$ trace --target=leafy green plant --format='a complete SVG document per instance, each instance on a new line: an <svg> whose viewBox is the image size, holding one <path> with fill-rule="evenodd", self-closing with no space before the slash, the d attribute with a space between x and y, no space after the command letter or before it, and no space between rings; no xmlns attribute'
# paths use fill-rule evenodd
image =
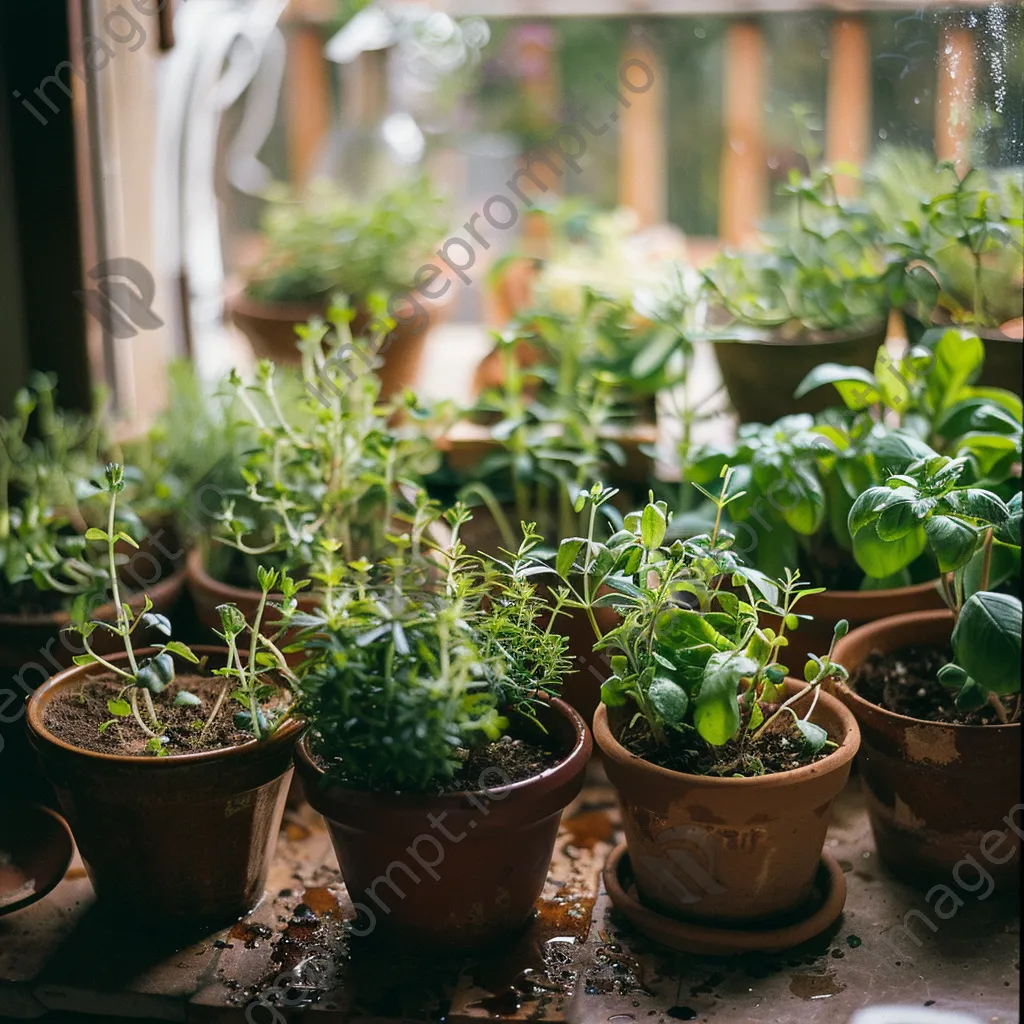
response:
<svg viewBox="0 0 1024 1024"><path fill-rule="evenodd" d="M328 323L316 319L299 329L302 358L302 382L292 380L287 402L280 390L290 379L267 360L259 362L254 383L247 383L233 372L228 385L246 411L257 438L239 470L243 486L228 493L213 530L214 545L242 556L231 563L213 551L212 571L250 586L256 583L256 566L260 562L293 574L306 574L314 560L318 537L336 538L349 560L378 555L398 511L408 505L401 493L415 488L420 478L441 461L430 439L425 415L411 398L405 409L415 426L405 429L388 424L393 409L379 404L380 382L360 344L351 337L352 309L336 305L328 311Z"/></svg>
<svg viewBox="0 0 1024 1024"><path fill-rule="evenodd" d="M798 565L815 574L815 580L842 589L894 587L934 577L935 565L923 546L917 551L920 558L902 562L898 570L882 572L888 562L856 563L847 519L857 496L915 460L936 452L966 457L965 482L994 489L1009 497L1013 489L1013 464L1020 459L1021 401L1009 391L974 386L985 354L979 338L947 328L925 337L927 344L912 348L896 360L880 347L874 371L824 363L809 374L797 391L798 396L827 385L835 388L842 404L817 415L786 416L770 425L742 424L733 448L704 447L684 467L684 476L705 485L717 477L725 463L734 467L736 484L745 494L728 508L729 522L757 567L778 577L786 566Z"/></svg>
<svg viewBox="0 0 1024 1024"><path fill-rule="evenodd" d="M363 303L372 293L395 294L410 290L417 269L428 261L442 238L446 225L441 202L426 177L382 191L371 199L358 199L325 182L316 183L302 198L281 190L273 195L262 224L267 246L265 256L249 275L248 292L256 298L276 302L294 302L326 298L336 291Z"/></svg>
<svg viewBox="0 0 1024 1024"><path fill-rule="evenodd" d="M213 672L227 680L220 692L200 734L200 741L216 720L227 696L241 707L232 717L236 728L251 732L257 741L268 738L286 717L289 709L288 701L280 701L276 707L268 707L266 702L282 696L280 686L267 679L268 673L276 673L293 682L294 677L278 645L285 631L281 629L269 636L262 629L268 608L269 594L280 593L282 601L277 611L286 618L297 608L296 595L309 581L296 582L285 573L259 567L258 580L261 593L252 624L248 623L243 613L233 604L224 604L217 607L223 631L216 631L228 646L227 664ZM244 638L248 647L247 655L239 647L239 638Z"/></svg>
<svg viewBox="0 0 1024 1024"><path fill-rule="evenodd" d="M29 388L22 389L15 395L13 416L0 419L0 610L13 613L42 609L67 609L76 598L96 597L102 587L102 570L87 550L84 534L90 525L101 521L101 510L92 499L94 490L87 481L100 466L104 440L100 414L84 416L59 410L56 403L56 382L52 375L34 374Z"/></svg>
<svg viewBox="0 0 1024 1024"><path fill-rule="evenodd" d="M81 636L85 653L73 658L76 665L100 664L123 681L123 685L117 697L108 701L108 709L113 717L99 726L101 732L122 720L132 719L147 737L146 751L159 755L166 754L165 741L152 695L162 692L175 676L173 654L195 664L199 660L186 645L173 640L157 645L157 654L142 660L136 657L131 637L139 625L156 628L166 636L171 634L170 624L164 616L152 613L152 604L147 595L142 613L135 615L128 604L121 601L116 549L118 541L137 548L134 538L117 527L117 497L125 488L124 468L112 463L106 467L104 489L109 496L106 528L90 527L85 534L85 540L105 545L107 560L107 577L113 604L118 612L114 623L95 620L74 621L68 628ZM128 669L115 665L93 649L90 639L97 630L106 630L121 638L127 658ZM140 693L143 699L144 711L139 706Z"/></svg>
<svg viewBox="0 0 1024 1024"><path fill-rule="evenodd" d="M1018 595L995 590L1012 579L1019 580L1022 511L1020 490L1007 502L991 491L959 484L968 464L966 458L953 459L935 453L913 462L881 486L866 489L852 506L848 520L858 561L869 571L896 569L926 546L932 550L940 571L944 596L957 618L951 639L956 661L940 670L939 680L958 689L957 707L970 712L991 701L1002 721L1007 717L999 696L1019 693L1021 681L1021 602Z"/></svg>
<svg viewBox="0 0 1024 1024"><path fill-rule="evenodd" d="M995 170L972 168L962 178L952 163L936 163L927 153L892 147L879 151L868 171L865 198L876 216L883 242L903 274L894 297L924 323L943 322L982 328L996 328L1024 314L1024 216L1024 176L1018 168Z"/></svg>
<svg viewBox="0 0 1024 1024"><path fill-rule="evenodd" d="M782 191L790 200L789 218L778 228L765 233L761 250L721 254L703 273L710 309L710 322L722 339L730 340L762 337L767 330L794 338L809 332L855 330L879 325L888 314L891 273L879 244L874 220L855 205L841 201L836 191L833 171L821 168L805 178L794 171Z"/></svg>
<svg viewBox="0 0 1024 1024"><path fill-rule="evenodd" d="M329 776L359 788L423 792L442 785L454 775L473 747L499 738L509 726L512 713L531 715L540 696L556 693L568 665L564 638L536 623L551 613L529 580L535 571L529 556L541 539L527 523L520 548L493 562L468 554L459 537L471 514L459 505L446 514L452 539L439 549L428 538L440 512L420 491L409 532L391 537L392 553L376 564L364 559L343 561L335 543L324 542L314 576L325 596L317 612L287 614L282 622L303 628L293 648L307 655L297 672L301 681L300 710L308 717L318 753Z"/></svg>
<svg viewBox="0 0 1024 1024"><path fill-rule="evenodd" d="M671 515L665 503L651 499L643 509L626 515L623 528L601 543L593 539L598 510L614 496L614 490L597 485L577 497L577 508L590 510L588 536L564 538L560 543L556 568L565 585L558 596L564 607L585 609L596 634L595 650L609 652L611 673L601 689L602 701L611 707L636 706L631 727L641 722L658 749L677 741L716 748L732 743L736 746L709 771L715 774L760 774L766 771L758 756L758 742L768 731L794 724L805 754L817 754L829 743L826 732L810 720L822 681L846 675L828 656L813 656L803 668L806 686L793 697L784 696L783 682L789 669L779 660L788 644L786 633L799 625L797 606L802 597L822 592L801 583L797 572L789 572L781 582L743 564L732 548L733 538L722 527L723 512L743 495L730 489L732 473L725 469L719 495L706 494L717 510L711 533L666 544ZM621 612L621 623L602 635L593 609L612 603ZM798 718L792 706L810 692L816 693L806 713ZM778 633L760 623L765 614L780 616ZM846 623L837 624L836 637L845 634Z"/></svg>

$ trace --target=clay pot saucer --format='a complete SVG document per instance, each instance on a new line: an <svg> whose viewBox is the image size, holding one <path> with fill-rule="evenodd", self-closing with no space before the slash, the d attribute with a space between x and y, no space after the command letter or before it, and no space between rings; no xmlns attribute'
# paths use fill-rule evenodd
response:
<svg viewBox="0 0 1024 1024"><path fill-rule="evenodd" d="M777 927L718 927L679 920L651 909L641 903L636 892L626 844L621 842L610 854L603 871L604 885L613 903L645 936L670 949L688 953L716 956L730 956L753 952L774 952L789 949L821 933L837 920L845 903L847 887L844 873L835 858L824 850L815 881L814 894L804 916Z"/></svg>
<svg viewBox="0 0 1024 1024"><path fill-rule="evenodd" d="M0 803L0 855L0 903L0 916L22 909L41 899L56 887L63 878L72 860L74 848L69 828L62 818L52 810L39 804L24 802Z"/></svg>

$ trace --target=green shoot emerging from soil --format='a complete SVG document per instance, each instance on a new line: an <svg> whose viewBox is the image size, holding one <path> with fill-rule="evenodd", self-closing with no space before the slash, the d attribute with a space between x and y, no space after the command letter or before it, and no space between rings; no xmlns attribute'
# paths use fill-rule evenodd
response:
<svg viewBox="0 0 1024 1024"><path fill-rule="evenodd" d="M157 646L157 653L140 661L133 648L132 635L139 625L157 629L166 636L170 635L170 624L165 616L152 613L152 603L147 594L142 612L136 616L129 605L121 600L116 547L119 541L137 549L136 541L116 526L117 497L125 487L123 465L110 464L105 467L104 489L109 496L106 530L92 527L85 534L86 540L106 544L108 580L116 616L115 623L93 620L73 623L69 628L81 635L85 653L74 658L77 665L100 664L124 682L117 696L108 701L108 709L112 717L98 726L101 733L113 725L120 733L120 722L130 720L147 736L146 751L159 755L166 754L166 739L152 696L161 693L175 677L174 655L196 664L199 660L185 644L171 640ZM127 659L127 669L113 663L95 651L89 640L98 630L107 630L122 639Z"/></svg>

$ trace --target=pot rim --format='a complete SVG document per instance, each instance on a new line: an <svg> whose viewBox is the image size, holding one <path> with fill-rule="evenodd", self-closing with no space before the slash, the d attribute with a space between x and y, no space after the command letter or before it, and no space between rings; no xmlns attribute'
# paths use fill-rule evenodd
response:
<svg viewBox="0 0 1024 1024"><path fill-rule="evenodd" d="M187 582L212 593L223 599L222 603L236 603L258 599L262 592L255 588L245 588L225 583L215 578L204 568L204 552L197 545L189 551L186 557L185 572L187 576ZM307 590L299 593L297 597L299 607L308 610L318 608L319 602L315 597L315 593ZM268 601L281 601L285 595L279 593L268 594Z"/></svg>
<svg viewBox="0 0 1024 1024"><path fill-rule="evenodd" d="M912 595L925 594L932 590L938 591L939 577L924 582L911 584L900 587L872 590L837 590L827 589L819 594L812 595L805 599L805 608L821 605L837 604L841 602L851 602L860 600L871 601L895 599L902 595Z"/></svg>
<svg viewBox="0 0 1024 1024"><path fill-rule="evenodd" d="M982 730L989 734L993 729L1001 731L1020 727L1021 722L979 725L951 722L935 722L893 712L863 697L844 682L835 682L833 686L856 706L906 726L961 730L978 733ZM886 617L854 628L838 642L834 653L836 661L845 665L841 655L843 648L851 638L868 634L886 633L888 628L904 624L948 622L951 634L954 619L951 610L943 610L910 612Z"/></svg>
<svg viewBox="0 0 1024 1024"><path fill-rule="evenodd" d="M300 300L279 301L256 298L248 292L251 281L246 280L243 284L228 293L225 300L228 313L281 322L304 321L315 315L323 315L328 305L332 289L322 295ZM399 301L410 296L415 292L419 295L416 300L425 310L439 312L451 306L454 300L454 292L450 288L435 299L420 293L413 283L406 288L395 293ZM353 303L355 308L365 310L357 299Z"/></svg>
<svg viewBox="0 0 1024 1024"><path fill-rule="evenodd" d="M0 628L8 628L50 626L61 629L71 621L69 613L64 611L54 611L30 614L18 614L4 613L0 614ZM187 566L181 566L151 585L135 594L125 602L133 609L144 604L146 594L152 598L159 594L161 598L173 596L173 592L185 583L187 575ZM109 621L115 617L113 602L105 602L92 613L93 617L104 617L104 621Z"/></svg>
<svg viewBox="0 0 1024 1024"><path fill-rule="evenodd" d="M795 336L788 338L780 338L779 333L785 323L768 328L762 325L744 324L739 320L724 328L719 336L710 339L714 345L724 344L759 345L800 348L825 346L863 340L886 331L889 317L885 315L874 321L865 321L863 325L856 325L840 329L814 330L804 328ZM738 324L745 331L762 331L759 337L731 338L727 336L728 329L733 328Z"/></svg>
<svg viewBox="0 0 1024 1024"><path fill-rule="evenodd" d="M222 762L258 751L266 751L291 740L307 724L301 719L289 716L278 727L269 739L264 741L249 740L242 744L213 750L169 755L165 757L111 754L80 748L56 736L44 725L45 697L76 684L91 675L105 670L102 665L92 664L83 666L73 666L57 673L37 688L29 697L27 703L26 722L34 744L44 743L72 756L96 759L103 762L128 766L146 766L147 771ZM226 654L228 649L211 645L193 645L191 649L198 654ZM110 661L116 663L128 660L126 653L104 657ZM157 648L145 648L135 652L138 657L157 653Z"/></svg>
<svg viewBox="0 0 1024 1024"><path fill-rule="evenodd" d="M902 313L904 317L909 316L927 330L936 328L947 329L956 329L975 334L984 341L1004 342L1014 344L1024 344L1024 339L1003 333L999 327L980 327L974 324L956 324L951 321L937 322L932 318L927 322L919 319L914 312L903 308Z"/></svg>
<svg viewBox="0 0 1024 1024"><path fill-rule="evenodd" d="M510 784L482 790L466 790L436 794L396 793L353 788L332 781L325 793L344 794L343 800L350 804L368 803L379 809L385 802L390 810L419 810L435 806L460 805L480 794L503 794L493 799L503 799L507 796L527 789L541 781L546 781L561 774L567 779L585 769L593 748L593 740L584 720L573 707L560 698L551 697L543 699L557 712L567 719L574 728L575 738L572 748L555 764L540 773ZM296 759L304 773L323 778L326 774L314 761L309 749L309 732L296 745Z"/></svg>
<svg viewBox="0 0 1024 1024"><path fill-rule="evenodd" d="M690 774L662 767L627 750L613 734L607 718L607 707L603 702L599 704L594 717L594 736L604 755L612 759L619 767L638 769L666 780L674 780L678 783L703 786L724 790L753 786L773 788L796 784L838 770L854 758L860 744L860 728L855 716L839 699L822 689L817 702L830 710L845 728L839 747L822 759L797 768L762 776L735 778L723 778ZM801 686L806 685L788 676L786 682Z"/></svg>

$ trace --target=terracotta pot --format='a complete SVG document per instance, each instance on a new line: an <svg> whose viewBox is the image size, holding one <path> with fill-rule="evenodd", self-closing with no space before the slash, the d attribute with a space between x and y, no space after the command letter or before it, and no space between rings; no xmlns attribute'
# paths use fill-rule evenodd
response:
<svg viewBox="0 0 1024 1024"><path fill-rule="evenodd" d="M326 817L347 889L358 913L355 935L376 935L434 947L476 948L508 937L527 923L546 879L562 810L579 793L592 746L591 737L580 717L559 699L538 710L549 737L565 757L554 767L533 778L494 788L436 796L360 791L329 783L312 758L307 738L297 747L297 765L310 804ZM512 727L515 735L540 738L535 726L520 718Z"/></svg>
<svg viewBox="0 0 1024 1024"><path fill-rule="evenodd" d="M123 914L160 927L222 925L248 912L261 900L284 808L293 748L304 725L289 718L268 740L215 751L156 757L133 757L92 752L72 746L49 731L43 722L47 705L59 693L73 690L98 671L96 665L66 669L38 689L29 702L27 719L31 739L45 773L54 786L99 900ZM195 647L195 653L225 658L221 648ZM124 655L110 659L122 663Z"/></svg>
<svg viewBox="0 0 1024 1024"><path fill-rule="evenodd" d="M518 314L528 308L532 301L533 286L539 271L539 261L533 257L525 256L510 260L494 279L485 296L485 306L488 323L496 328L501 329Z"/></svg>
<svg viewBox="0 0 1024 1024"><path fill-rule="evenodd" d="M985 361L977 384L983 386L998 387L1010 390L1019 395L1024 394L1024 343L1020 335L1013 336L996 329L988 329L969 326L964 328L975 333L984 341ZM925 324L909 313L903 313L907 339L910 345L918 344L925 331L932 325Z"/></svg>
<svg viewBox="0 0 1024 1024"><path fill-rule="evenodd" d="M945 608L936 580L904 587L872 591L829 591L802 599L797 609L799 613L813 616L811 621L801 621L798 630L786 632L790 644L783 651L781 660L799 677L810 652L820 656L826 654L831 643L835 624L842 619L847 619L851 629L890 616L910 612L940 610ZM778 620L766 619L766 623L773 628L778 628Z"/></svg>
<svg viewBox="0 0 1024 1024"><path fill-rule="evenodd" d="M186 561L187 585L200 623L212 629L221 629L221 622L217 607L222 604L231 603L236 605L249 622L253 621L261 596L261 591L254 588L245 588L223 583L211 576L204 567L202 551L197 547L189 551ZM305 590L298 595L299 608L306 612L315 611L318 606L318 598ZM276 617L271 609L261 628L261 633L270 636L276 631L273 625ZM271 594L268 599L271 603L283 601L283 596Z"/></svg>
<svg viewBox="0 0 1024 1024"><path fill-rule="evenodd" d="M1021 733L1019 724L974 726L936 723L893 713L857 695L849 685L835 685L836 694L855 714L864 737L859 759L871 824L880 856L893 873L910 884L924 887L934 882L950 883L952 870L961 859L970 855L992 875L998 885L1017 885L1020 868ZM948 610L897 615L853 630L837 644L835 657L852 675L872 651L890 652L910 645L948 646L954 619ZM983 855L985 839L992 831L1003 831L1007 839L996 843L993 860ZM992 862L1006 856L1004 864Z"/></svg>
<svg viewBox="0 0 1024 1024"><path fill-rule="evenodd" d="M741 422L771 423L782 416L797 413L816 413L837 403L833 388L823 387L798 400L793 398L795 390L807 374L821 363L832 362L872 369L878 348L886 339L887 321L879 324L860 331L809 332L794 340L783 340L776 334L768 334L758 341L715 340L713 348L727 392Z"/></svg>
<svg viewBox="0 0 1024 1024"><path fill-rule="evenodd" d="M313 316L325 316L327 299L293 303L269 302L255 299L242 290L228 297L227 305L232 321L246 335L257 357L270 359L280 364L297 364L301 360L296 344L295 326L306 323ZM430 300L418 294L399 303L396 311L406 323L398 323L381 348L382 365L377 372L381 382L381 398L388 399L415 385L418 380L428 331L445 319L452 304L453 289L449 288L443 298ZM371 322L370 314L359 307L350 328L357 339Z"/></svg>
<svg viewBox="0 0 1024 1024"><path fill-rule="evenodd" d="M603 753L606 774L618 793L629 856L641 901L653 909L691 921L747 923L769 921L803 905L812 892L834 801L845 785L860 737L854 716L836 699L822 692L811 720L824 727L838 748L819 761L797 769L754 778L711 778L680 773L658 766L629 752L615 737L630 719L633 709L599 707L594 720L594 736ZM787 679L787 693L799 692L803 684ZM810 696L793 705L799 714L806 710Z"/></svg>
<svg viewBox="0 0 1024 1024"><path fill-rule="evenodd" d="M71 620L65 611L29 615L0 615L0 767L0 793L10 794L15 789L21 798L53 803L54 795L39 770L30 748L24 721L25 699L56 671L70 667L75 655L85 652L79 636L63 632ZM160 580L144 593L137 593L127 600L134 612L141 611L147 594L152 602L154 612L169 615L185 585L185 572L184 567ZM90 639L93 649L102 655L117 651L121 639L105 630L95 632ZM112 623L117 618L113 603L106 603L91 613L91 618ZM159 631L140 627L135 634L139 643L154 642L161 638Z"/></svg>

